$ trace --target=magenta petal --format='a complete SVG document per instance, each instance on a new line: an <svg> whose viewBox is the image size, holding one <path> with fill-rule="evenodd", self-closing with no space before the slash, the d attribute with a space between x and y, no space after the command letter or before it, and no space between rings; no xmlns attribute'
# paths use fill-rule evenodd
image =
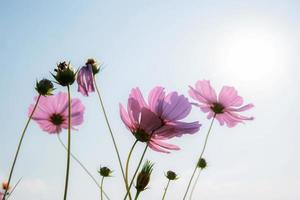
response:
<svg viewBox="0 0 300 200"><path fill-rule="evenodd" d="M248 110L254 107L254 105L252 104L248 104L239 108L232 108L232 107L225 109L229 111L240 112Z"/></svg>
<svg viewBox="0 0 300 200"><path fill-rule="evenodd" d="M141 109L140 105L136 99L130 98L128 100L127 110L128 112L128 116L129 116L132 123L134 124L138 124L139 122L139 120Z"/></svg>
<svg viewBox="0 0 300 200"><path fill-rule="evenodd" d="M237 107L242 105L243 104L243 100L242 97L238 96L238 94L234 87L224 86L221 91L219 95L219 102L225 107L233 106Z"/></svg>

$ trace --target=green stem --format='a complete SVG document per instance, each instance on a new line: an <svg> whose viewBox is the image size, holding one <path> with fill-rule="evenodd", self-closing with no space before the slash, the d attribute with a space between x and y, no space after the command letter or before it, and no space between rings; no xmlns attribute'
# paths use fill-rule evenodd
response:
<svg viewBox="0 0 300 200"><path fill-rule="evenodd" d="M128 183L128 179L129 163L130 159L133 151L138 141L137 139L132 146L129 153L126 163L125 174L126 184L126 188L128 192L129 197L131 200L131 195Z"/></svg>
<svg viewBox="0 0 300 200"><path fill-rule="evenodd" d="M193 186L191 191L189 199L192 200L192 196L194 191L196 187L201 173L202 169L199 169L199 171Z"/></svg>
<svg viewBox="0 0 300 200"><path fill-rule="evenodd" d="M84 165L71 151L71 156L82 168L86 173L94 182L100 190L102 190L100 185L94 177ZM67 152L67 148L61 139L59 134L57 134L58 139L60 143ZM109 200L110 200L110 199L106 193L105 192L104 190L103 192L105 197Z"/></svg>
<svg viewBox="0 0 300 200"><path fill-rule="evenodd" d="M11 191L7 197L6 200L8 200L11 196L19 184L22 178L20 178Z"/></svg>
<svg viewBox="0 0 300 200"><path fill-rule="evenodd" d="M69 85L67 85L68 93L68 138L67 155L67 165L66 172L65 185L64 196L64 200L68 199L67 198L68 187L69 179L70 162L71 144L71 100L70 89Z"/></svg>
<svg viewBox="0 0 300 200"><path fill-rule="evenodd" d="M128 195L128 191L130 191L132 185L135 178L142 163L144 157L149 145L149 143L147 143L147 144L140 159L140 160L136 169L130 183L129 188L124 198L124 200L126 200L126 199Z"/></svg>
<svg viewBox="0 0 300 200"><path fill-rule="evenodd" d="M203 147L198 160L197 161L196 165L193 172L188 184L187 188L185 192L185 194L183 198L183 200L185 200L187 196L191 183L194 177L196 171L198 167L197 165L199 160L201 159L205 150L207 143L211 130L216 114L214 115L212 120L207 134L206 137L204 145L204 147Z"/></svg>
<svg viewBox="0 0 300 200"><path fill-rule="evenodd" d="M163 200L164 200L169 186L170 182L170 181L169 179L166 187L164 191L164 193L162 199Z"/></svg>
<svg viewBox="0 0 300 200"><path fill-rule="evenodd" d="M100 102L101 108L103 112L108 129L109 129L110 135L112 139L113 143L117 156L118 160L121 170L123 178L123 179L125 186L126 186L126 180L124 170L122 164L121 159L117 145L113 134L112 129L109 122L108 117L106 113L103 101L101 96L100 91L97 85L97 83L95 79L95 76L93 76L94 82L98 97ZM127 194L129 192L126 187Z"/></svg>
<svg viewBox="0 0 300 200"><path fill-rule="evenodd" d="M21 137L19 141L18 148L17 146L17 151L16 151L12 166L9 174L8 183L8 187L10 184L11 180L15 166L17 159L22 143L24 137L29 124L36 109L39 101L41 97L41 95L39 95L37 99L33 109L30 115L22 132ZM5 200L6 194L7 196L8 189L9 188L7 188L4 193L2 200Z"/></svg>
<svg viewBox="0 0 300 200"><path fill-rule="evenodd" d="M102 176L101 185L101 200L103 200L103 186L104 178L106 177Z"/></svg>
<svg viewBox="0 0 300 200"><path fill-rule="evenodd" d="M134 200L137 200L139 195L141 191L137 191L135 196Z"/></svg>

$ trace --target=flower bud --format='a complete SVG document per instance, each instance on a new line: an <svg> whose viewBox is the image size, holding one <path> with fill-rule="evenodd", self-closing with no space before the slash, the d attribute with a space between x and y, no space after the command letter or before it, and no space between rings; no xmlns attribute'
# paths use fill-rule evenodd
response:
<svg viewBox="0 0 300 200"><path fill-rule="evenodd" d="M65 86L72 85L74 83L76 74L73 69L69 62L68 65L65 61L58 64L56 69L54 70L56 73L55 75L51 73L52 75L61 86Z"/></svg>
<svg viewBox="0 0 300 200"><path fill-rule="evenodd" d="M5 182L2 183L2 189L5 190L9 190L10 188L8 184L9 183L5 181Z"/></svg>
<svg viewBox="0 0 300 200"><path fill-rule="evenodd" d="M86 61L86 65L88 66L91 65L93 73L93 75L97 74L100 70L100 67L96 60L92 58L90 58Z"/></svg>
<svg viewBox="0 0 300 200"><path fill-rule="evenodd" d="M141 171L138 175L137 179L136 188L138 192L144 191L150 180L150 177L153 170L153 166L154 164L147 160L144 165Z"/></svg>
<svg viewBox="0 0 300 200"><path fill-rule="evenodd" d="M199 168L204 169L207 165L206 160L202 158L198 161L197 166Z"/></svg>
<svg viewBox="0 0 300 200"><path fill-rule="evenodd" d="M100 170L97 172L99 172L101 176L105 177L109 177L111 175L112 171L107 167L100 167Z"/></svg>
<svg viewBox="0 0 300 200"><path fill-rule="evenodd" d="M169 170L166 175L167 179L172 180L177 180L178 178L176 173L170 170Z"/></svg>
<svg viewBox="0 0 300 200"><path fill-rule="evenodd" d="M54 89L53 83L49 80L47 79L43 79L41 80L36 82L36 88L35 88L37 92L41 95L46 96L52 95L52 92Z"/></svg>

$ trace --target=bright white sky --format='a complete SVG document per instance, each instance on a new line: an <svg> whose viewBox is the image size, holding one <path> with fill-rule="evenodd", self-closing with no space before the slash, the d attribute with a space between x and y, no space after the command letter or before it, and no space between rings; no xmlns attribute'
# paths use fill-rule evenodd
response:
<svg viewBox="0 0 300 200"><path fill-rule="evenodd" d="M299 120L300 88L299 70L300 30L299 1L167 1L51 1L32 1L4 1L0 2L0 88L1 92L0 117L1 126L0 139L0 180L6 178L21 130L25 123L28 106L33 101L35 80L45 77L50 78L50 73L57 62L65 59L70 60L77 69L89 57L94 57L104 62L104 68L97 78L101 87L108 113L124 160L134 139L121 122L118 111L118 102L126 103L128 93L132 87L139 86L146 95L155 85L163 85L168 91L175 90L187 95L188 85L193 85L198 79L209 79L218 91L224 84L236 87L247 103L253 102L256 107L246 114L255 116L256 120L231 129L214 125L205 156L208 162L208 169L202 173L195 199L216 200L299 200L300 170L299 144L300 138L298 127ZM34 122L29 127L15 171L14 183L19 176L23 178L12 199L48 200L62 199L65 168L65 153L55 137L42 132ZM124 192L121 176L109 135L95 95L85 98L77 94L75 84L72 90L73 96L80 97L86 106L85 123L72 135L73 151L97 177L97 167L106 165L114 169L114 177L106 180L105 189L112 199L121 199ZM203 113L194 108L190 120L200 120L203 126L198 134L171 140L183 150L167 155L149 151L145 157L156 163L152 179L148 190L141 194L141 199L147 200L160 199L166 183L164 172L170 169L177 172L181 178L170 186L167 199L177 200L182 198L190 174L209 124ZM94 185L77 164L73 161L71 171L69 199L100 199L99 193ZM145 144L140 144L136 150L131 166L135 166ZM66 131L61 135L65 139ZM57 91L65 89L58 87Z"/></svg>

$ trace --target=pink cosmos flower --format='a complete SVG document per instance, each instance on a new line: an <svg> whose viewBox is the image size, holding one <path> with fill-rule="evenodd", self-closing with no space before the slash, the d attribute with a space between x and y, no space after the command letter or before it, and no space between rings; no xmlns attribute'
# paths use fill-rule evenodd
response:
<svg viewBox="0 0 300 200"><path fill-rule="evenodd" d="M40 100L32 118L34 120L38 123L41 129L51 134L56 134L60 133L64 129L68 129L68 97L67 93L59 92L58 94L51 96L41 96ZM74 126L82 124L83 120L83 116L85 108L84 107L79 99L74 98L71 102L71 125L74 130ZM29 116L34 108L34 104L33 103L29 108ZM35 101L37 98L35 96Z"/></svg>
<svg viewBox="0 0 300 200"><path fill-rule="evenodd" d="M93 72L92 65L88 64L84 66L79 70L77 77L78 89L78 90L82 95L87 96L90 92L94 92L95 91L94 87L93 76Z"/></svg>
<svg viewBox="0 0 300 200"><path fill-rule="evenodd" d="M199 107L203 112L208 113L207 119L209 119L215 116L215 117L219 122L222 125L226 124L229 127L233 127L239 123L241 123L245 120L253 120L253 117L246 117L237 113L250 109L255 106L252 104L248 104L243 106L243 98L239 96L235 88L227 86L223 87L218 97L217 96L215 90L211 86L209 81L205 80L201 80L196 83L195 88L190 86L189 95L194 99L200 103L193 104Z"/></svg>
<svg viewBox="0 0 300 200"><path fill-rule="evenodd" d="M179 121L186 117L191 112L191 105L186 97L180 95L176 92L172 92L166 95L163 87L154 87L151 91L148 97L148 104L144 99L138 87L131 90L128 101L127 110L120 104L120 115L122 120L127 127L140 142L149 142L149 147L154 150L160 152L169 153L169 150L179 150L180 148L174 145L166 143L164 141L174 137L179 137L185 134L192 134L197 132L201 126L198 121L189 123Z"/></svg>

